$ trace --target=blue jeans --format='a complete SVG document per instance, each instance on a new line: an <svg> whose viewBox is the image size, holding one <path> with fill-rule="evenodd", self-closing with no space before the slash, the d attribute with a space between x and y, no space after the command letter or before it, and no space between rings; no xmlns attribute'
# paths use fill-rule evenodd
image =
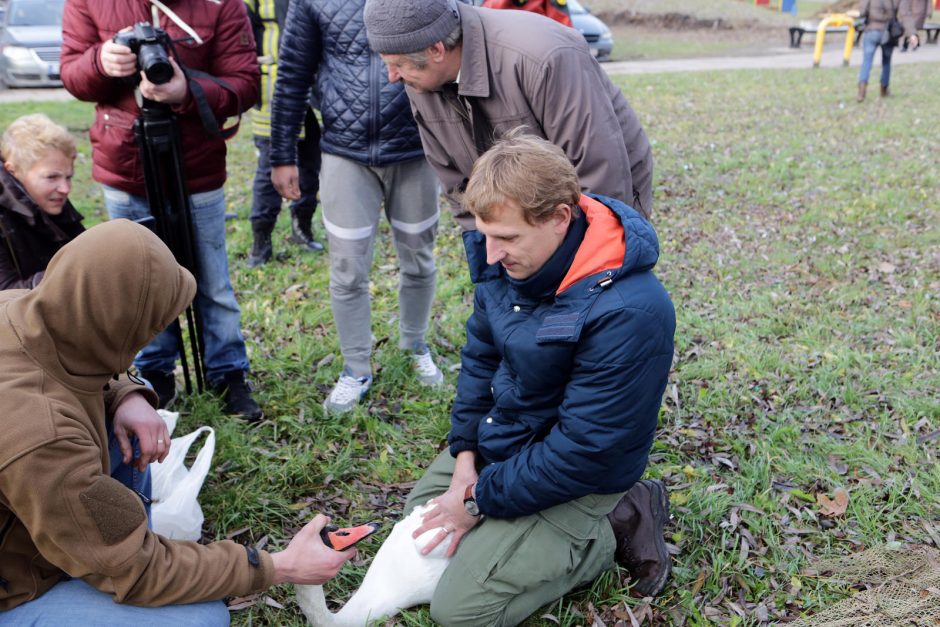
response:
<svg viewBox="0 0 940 627"><path fill-rule="evenodd" d="M37 599L0 613L0 625L7 627L58 627L64 625L96 626L101 625L120 625L126 627L209 627L229 625L229 613L224 603L220 601L158 607L140 607L115 603L109 594L101 592L79 579L67 579L58 583Z"/></svg>
<svg viewBox="0 0 940 627"><path fill-rule="evenodd" d="M207 380L211 386L219 386L225 373L233 371L247 371L249 367L244 340L240 328L240 311L229 277L225 237L225 202L222 188L212 191L190 195L194 242L199 270L195 303L202 321L202 335L205 347L204 359ZM173 371L178 354L176 337L171 327L164 331L150 344L138 353L133 364L140 370L168 373ZM139 219L151 215L147 197L133 195L104 185L105 204L111 218Z"/></svg>
<svg viewBox="0 0 940 627"><path fill-rule="evenodd" d="M225 604L219 601L157 608L147 608L116 604L110 595L99 591L79 579L66 578L37 599L0 613L0 625L21 627L34 626L86 625L121 624L137 627L172 625L183 625L195 627L206 625L229 625L229 615ZM109 444L110 466L111 476L137 493L144 502L149 522L150 515L151 475L149 468L143 472L123 463L120 448L109 423L107 432ZM141 454L135 437L132 441L135 459Z"/></svg>
<svg viewBox="0 0 940 627"><path fill-rule="evenodd" d="M298 169L301 198L291 204L292 212L300 216L313 217L317 205L317 197L319 190L319 178L321 155L319 147L320 135L320 128L313 110L308 108L304 124L304 138L298 141L297 146ZM253 200L249 218L253 224L265 224L272 225L276 222L281 209L282 198L273 185L271 178L270 148L271 142L270 137L254 136L254 143L258 152L258 161L253 186Z"/></svg>
<svg viewBox="0 0 940 627"><path fill-rule="evenodd" d="M133 450L133 458L131 464L124 464L122 460L122 453L117 439L112 430L112 424L110 421L107 426L107 433L109 446L110 468L110 476L131 489L142 499L148 519L148 528L153 528L150 521L151 515L152 476L149 466L142 472L138 470L132 465L135 460L140 457L140 450L136 436L131 439Z"/></svg>
<svg viewBox="0 0 940 627"><path fill-rule="evenodd" d="M865 30L862 37L863 47L863 58L858 81L868 83L876 50L880 45L882 50L882 66L880 82L881 85L886 87L890 84L891 62L891 57L895 46L882 46L881 42L883 30Z"/></svg>

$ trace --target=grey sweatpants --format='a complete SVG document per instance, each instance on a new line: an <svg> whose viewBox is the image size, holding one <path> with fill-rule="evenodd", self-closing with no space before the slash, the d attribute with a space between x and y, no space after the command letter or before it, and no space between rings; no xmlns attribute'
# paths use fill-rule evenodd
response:
<svg viewBox="0 0 940 627"><path fill-rule="evenodd" d="M370 357L372 346L369 276L373 257L374 241L383 204L389 221L400 265L399 298L399 346L405 350L424 340L435 290L436 269L433 253L439 215L437 178L424 158L381 167L364 166L348 159L324 153L320 173L320 191L323 220L329 243L331 305L346 369L356 378L371 375Z"/></svg>
<svg viewBox="0 0 940 627"><path fill-rule="evenodd" d="M447 626L517 625L544 605L557 599L576 587L590 583L602 572L613 565L616 540L606 516L616 505L623 494L591 495L544 510L536 514L512 519L486 518L465 536L439 582L431 603L431 617L437 623ZM408 497L405 507L406 516L413 508L448 490L455 465L454 459L446 449L434 461Z"/></svg>

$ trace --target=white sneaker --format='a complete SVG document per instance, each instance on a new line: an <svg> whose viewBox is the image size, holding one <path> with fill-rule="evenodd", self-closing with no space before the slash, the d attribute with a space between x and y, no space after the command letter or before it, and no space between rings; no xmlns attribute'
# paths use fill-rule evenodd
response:
<svg viewBox="0 0 940 627"><path fill-rule="evenodd" d="M342 413L350 411L365 396L372 382L372 377L368 376L359 378L353 377L345 369L341 374L337 383L323 404L326 413Z"/></svg>
<svg viewBox="0 0 940 627"><path fill-rule="evenodd" d="M438 386L442 384L444 380L443 373L435 364L428 346L424 343L417 345L412 355L414 369L418 379L422 384L432 386Z"/></svg>

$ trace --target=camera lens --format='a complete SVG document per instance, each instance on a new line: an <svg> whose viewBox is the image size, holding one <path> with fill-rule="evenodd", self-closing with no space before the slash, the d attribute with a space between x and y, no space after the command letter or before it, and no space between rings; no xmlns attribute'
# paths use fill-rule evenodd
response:
<svg viewBox="0 0 940 627"><path fill-rule="evenodd" d="M138 63L149 81L155 84L163 84L167 82L172 78L174 71L163 46L159 44L141 44L138 54Z"/></svg>

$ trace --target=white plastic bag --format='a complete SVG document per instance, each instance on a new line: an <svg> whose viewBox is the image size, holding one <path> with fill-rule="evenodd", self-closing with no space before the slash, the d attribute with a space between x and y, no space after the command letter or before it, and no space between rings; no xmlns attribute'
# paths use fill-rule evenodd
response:
<svg viewBox="0 0 940 627"><path fill-rule="evenodd" d="M204 426L187 435L172 439L170 451L163 463L154 463L150 465L152 476L152 497L151 515L153 531L170 539L197 540L201 537L204 516L198 501L198 494L209 471L215 447L215 435L212 427ZM190 469L185 466L185 458L192 445L204 433L208 434Z"/></svg>

